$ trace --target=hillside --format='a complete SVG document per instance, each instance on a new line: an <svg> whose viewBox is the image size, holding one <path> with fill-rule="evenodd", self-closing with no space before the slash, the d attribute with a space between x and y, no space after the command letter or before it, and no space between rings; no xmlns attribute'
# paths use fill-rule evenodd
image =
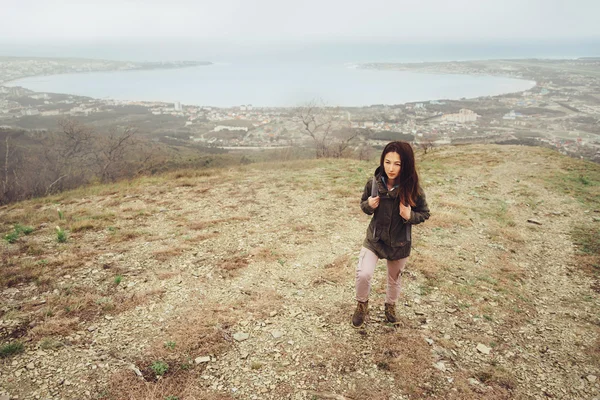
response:
<svg viewBox="0 0 600 400"><path fill-rule="evenodd" d="M541 398L588 399L600 397L600 285L600 166L534 147L478 145L440 148L419 157L420 175L432 213L431 219L413 230L413 251L403 278L403 293L397 310L402 322L396 329L383 323L385 263L379 262L372 287L370 322L364 331L354 330L349 323L354 307L354 268L369 219L357 206L362 189L377 163L348 160L319 160L256 164L218 170L188 170L111 185L100 185L0 208L0 232L8 237L0 243L0 398L41 399L478 399Z"/></svg>

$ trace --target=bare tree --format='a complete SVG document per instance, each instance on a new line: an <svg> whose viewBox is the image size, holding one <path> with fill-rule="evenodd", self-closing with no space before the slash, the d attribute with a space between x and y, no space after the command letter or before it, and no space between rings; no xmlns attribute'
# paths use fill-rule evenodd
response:
<svg viewBox="0 0 600 400"><path fill-rule="evenodd" d="M60 132L49 136L45 148L44 153L49 180L46 189L46 194L78 186L86 181L90 177L94 158L94 130L76 121L68 119L64 119L59 122Z"/></svg>
<svg viewBox="0 0 600 400"><path fill-rule="evenodd" d="M331 109L317 104L317 101L312 101L299 110L299 115L302 125L304 133L311 138L315 147L315 154L317 158L330 157L338 158L346 155L348 149L351 143L357 136L357 131L351 129L345 123L334 120L334 116Z"/></svg>
<svg viewBox="0 0 600 400"><path fill-rule="evenodd" d="M123 170L126 159L126 155L136 144L135 136L138 130L129 126L120 131L116 129L112 129L108 135L97 139L95 154L97 165L99 169L98 174L102 182L114 181L120 175L128 175Z"/></svg>
<svg viewBox="0 0 600 400"><path fill-rule="evenodd" d="M427 140L421 141L418 144L420 148L424 151L424 154L428 154L427 153L429 149L433 149L435 146L433 140L429 139L425 139Z"/></svg>
<svg viewBox="0 0 600 400"><path fill-rule="evenodd" d="M332 115L324 111L323 107L318 106L316 101L311 101L304 107L300 109L300 116L304 131L313 140L315 148L315 154L317 158L322 158L327 156L327 150L329 146L330 139L333 121Z"/></svg>

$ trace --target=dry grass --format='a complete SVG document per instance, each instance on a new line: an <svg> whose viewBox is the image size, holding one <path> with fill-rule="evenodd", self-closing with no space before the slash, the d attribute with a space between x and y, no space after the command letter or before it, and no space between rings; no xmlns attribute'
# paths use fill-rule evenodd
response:
<svg viewBox="0 0 600 400"><path fill-rule="evenodd" d="M225 218L221 219L217 219L206 221L195 221L189 223L188 228L194 230L203 230L216 225L226 223L247 221L251 219L249 217L235 216L233 217Z"/></svg>
<svg viewBox="0 0 600 400"><path fill-rule="evenodd" d="M307 233L311 233L316 231L314 230L316 230L312 224L300 223L293 225L292 227L292 231L296 232Z"/></svg>
<svg viewBox="0 0 600 400"><path fill-rule="evenodd" d="M376 352L372 359L379 369L391 372L396 377L396 381L402 392L415 399L430 398L440 394L442 378L432 366L434 361L429 346L417 331L399 328L379 335L374 339Z"/></svg>
<svg viewBox="0 0 600 400"><path fill-rule="evenodd" d="M234 309L245 314L250 314L254 316L254 318L260 319L264 319L268 317L272 311L278 311L283 304L284 297L273 289L267 288L261 288L257 290L247 290L248 297L244 300L243 304L235 305Z"/></svg>
<svg viewBox="0 0 600 400"><path fill-rule="evenodd" d="M162 280L166 280L176 276L180 274L180 271L170 271L164 270L166 271L157 271L156 274L157 279Z"/></svg>
<svg viewBox="0 0 600 400"><path fill-rule="evenodd" d="M108 236L108 241L114 243L124 242L132 240L145 235L142 232L135 230L125 228L123 229L117 229L113 228Z"/></svg>
<svg viewBox="0 0 600 400"><path fill-rule="evenodd" d="M331 263L325 265L324 268L323 275L327 283L341 284L345 282L351 281L355 273L355 262L357 262L356 258L347 254L343 254L334 259Z"/></svg>
<svg viewBox="0 0 600 400"><path fill-rule="evenodd" d="M46 265L30 260L20 260L14 257L7 257L4 253L0 258L2 264L2 268L0 268L0 287L13 287L23 283L34 282L40 280L43 276L46 269Z"/></svg>
<svg viewBox="0 0 600 400"><path fill-rule="evenodd" d="M106 226L106 222L92 219L86 219L84 220L79 220L74 222L70 224L69 228L71 232L78 232L90 230L94 231L103 230Z"/></svg>
<svg viewBox="0 0 600 400"><path fill-rule="evenodd" d="M217 357L231 347L233 342L230 332L231 327L237 319L235 311L227 307L205 304L201 304L202 313L193 312L186 314L186 318L175 320L168 324L165 330L166 334L155 342L145 353L138 358L130 360L142 371L144 379L138 377L130 370L120 371L112 375L109 386L109 398L116 399L158 399L163 400L168 396L176 396L181 399L230 399L230 397L212 391L205 386L205 381L199 378L206 364L194 364L195 358L208 355ZM160 360L168 364L168 371L158 380L149 366L155 362Z"/></svg>
<svg viewBox="0 0 600 400"><path fill-rule="evenodd" d="M210 233L198 234L194 236L190 237L185 237L186 242L195 243L203 242L204 241L215 238L215 237L219 236L219 233L212 232Z"/></svg>
<svg viewBox="0 0 600 400"><path fill-rule="evenodd" d="M239 256L235 256L231 258L223 261L224 262L220 265L220 269L224 275L231 278L237 276L240 272L240 270L245 268L248 266L249 262L246 257Z"/></svg>
<svg viewBox="0 0 600 400"><path fill-rule="evenodd" d="M253 261L257 261L269 262L277 260L279 256L278 252L270 248L266 247L256 247L258 248L251 249L249 253L249 257L251 257Z"/></svg>
<svg viewBox="0 0 600 400"><path fill-rule="evenodd" d="M42 322L29 331L29 335L32 339L37 340L53 336L67 336L78 329L79 318L75 317L71 317L67 318L51 318Z"/></svg>
<svg viewBox="0 0 600 400"><path fill-rule="evenodd" d="M152 254L154 259L162 262L166 261L170 259L181 255L191 248L187 246L176 246L178 247L173 247L154 251Z"/></svg>

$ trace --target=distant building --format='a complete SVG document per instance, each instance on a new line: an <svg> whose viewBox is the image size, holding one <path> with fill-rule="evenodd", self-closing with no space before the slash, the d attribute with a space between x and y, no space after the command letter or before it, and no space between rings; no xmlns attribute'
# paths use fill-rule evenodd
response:
<svg viewBox="0 0 600 400"><path fill-rule="evenodd" d="M248 131L248 127L237 127L233 126L219 125L214 128L213 131L218 132L222 130L239 131L243 131L247 132Z"/></svg>
<svg viewBox="0 0 600 400"><path fill-rule="evenodd" d="M22 110L21 113L24 116L33 116L38 115L41 113L36 109L25 109L27 110Z"/></svg>
<svg viewBox="0 0 600 400"><path fill-rule="evenodd" d="M506 120L514 120L523 116L520 112L516 112L513 110L511 110L511 111L503 116L503 119Z"/></svg>
<svg viewBox="0 0 600 400"><path fill-rule="evenodd" d="M174 105L174 110L177 111L182 111L182 107L180 102L175 102Z"/></svg>
<svg viewBox="0 0 600 400"><path fill-rule="evenodd" d="M465 109L461 109L458 113L446 114L442 115L442 121L462 123L469 122L476 122L479 115L471 110Z"/></svg>

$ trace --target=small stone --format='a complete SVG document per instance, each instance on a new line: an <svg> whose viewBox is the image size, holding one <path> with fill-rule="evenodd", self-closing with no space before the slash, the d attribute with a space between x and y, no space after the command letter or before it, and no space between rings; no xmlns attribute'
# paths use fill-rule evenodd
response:
<svg viewBox="0 0 600 400"><path fill-rule="evenodd" d="M275 317L277 315L277 311L273 311L269 313L270 317Z"/></svg>
<svg viewBox="0 0 600 400"><path fill-rule="evenodd" d="M587 375L586 379L591 383L595 383L597 379L598 378L594 375L590 375L592 374L588 375Z"/></svg>
<svg viewBox="0 0 600 400"><path fill-rule="evenodd" d="M26 367L27 369L31 370L35 369L35 364L32 362L31 362L27 364Z"/></svg>
<svg viewBox="0 0 600 400"><path fill-rule="evenodd" d="M92 332L96 330L98 328L94 325L89 326L87 329L89 332Z"/></svg>
<svg viewBox="0 0 600 400"><path fill-rule="evenodd" d="M138 377L143 377L143 375L139 369L133 364L130 364L129 367Z"/></svg>
<svg viewBox="0 0 600 400"><path fill-rule="evenodd" d="M272 331L271 333L273 337L273 338L277 339L282 337L283 336L283 332L276 330Z"/></svg>
<svg viewBox="0 0 600 400"><path fill-rule="evenodd" d="M538 225L542 225L543 224L539 221L534 219L528 219L527 222L530 223Z"/></svg>
<svg viewBox="0 0 600 400"><path fill-rule="evenodd" d="M248 355L249 357L249 352L245 351L244 351L240 354L240 358L243 359L247 359Z"/></svg>
<svg viewBox="0 0 600 400"><path fill-rule="evenodd" d="M469 384L474 385L479 385L479 381L477 379L473 378L469 378L468 381Z"/></svg>
<svg viewBox="0 0 600 400"><path fill-rule="evenodd" d="M111 320L114 318L112 316L106 315L105 314L105 319L107 320Z"/></svg>
<svg viewBox="0 0 600 400"><path fill-rule="evenodd" d="M250 335L247 333L242 332L238 332L233 335L233 337L234 339L239 342L244 341L248 339Z"/></svg>
<svg viewBox="0 0 600 400"><path fill-rule="evenodd" d="M0 395L0 400L10 400L10 396L8 395Z"/></svg>
<svg viewBox="0 0 600 400"><path fill-rule="evenodd" d="M426 314L420 311L415 311L414 314L418 316L423 316Z"/></svg>
<svg viewBox="0 0 600 400"><path fill-rule="evenodd" d="M477 352L478 350L479 352L487 355L490 354L491 349L483 344L479 343L476 348Z"/></svg>
<svg viewBox="0 0 600 400"><path fill-rule="evenodd" d="M447 311L445 312L451 313L451 314L456 312L458 310L454 308L449 308L445 310Z"/></svg>
<svg viewBox="0 0 600 400"><path fill-rule="evenodd" d="M20 377L22 373L22 370L18 370L14 372L15 377Z"/></svg>
<svg viewBox="0 0 600 400"><path fill-rule="evenodd" d="M195 363L198 364L203 363L207 363L211 361L211 360L210 356L200 356L202 357L198 357L195 359Z"/></svg>
<svg viewBox="0 0 600 400"><path fill-rule="evenodd" d="M441 361L437 363L436 363L433 365L434 367L435 368L441 371L441 372L445 372L446 370L445 364Z"/></svg>
<svg viewBox="0 0 600 400"><path fill-rule="evenodd" d="M431 346L433 345L434 341L430 338L425 338L425 341Z"/></svg>

